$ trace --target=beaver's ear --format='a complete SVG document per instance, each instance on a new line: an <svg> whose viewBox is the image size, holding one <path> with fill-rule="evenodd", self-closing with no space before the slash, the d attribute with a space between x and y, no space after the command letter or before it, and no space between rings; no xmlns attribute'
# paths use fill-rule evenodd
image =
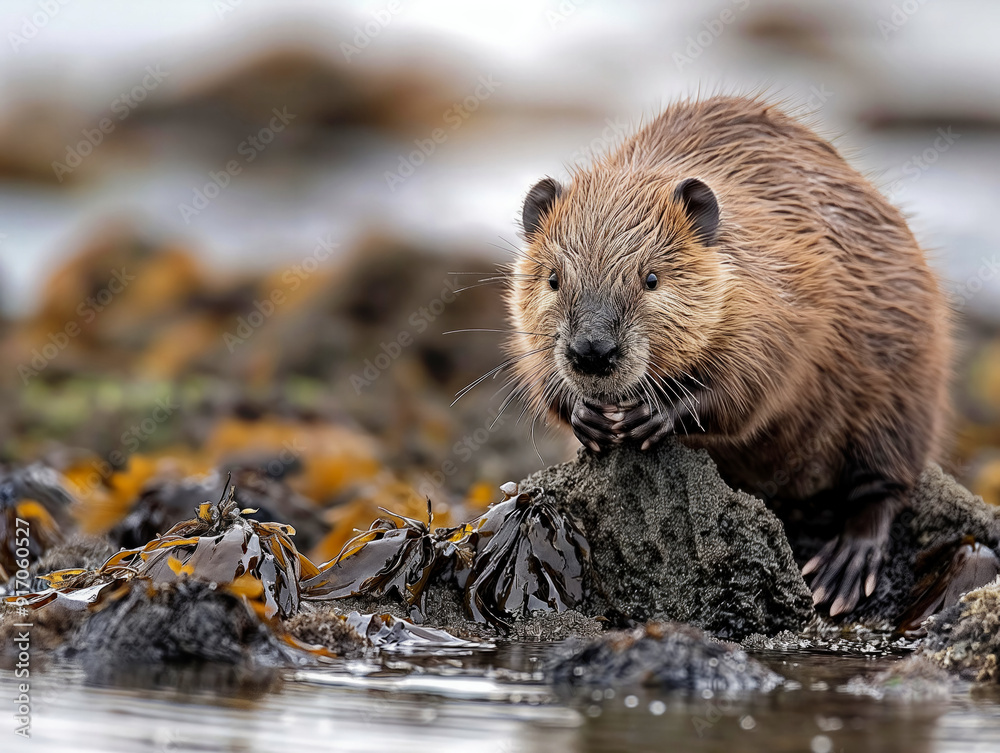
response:
<svg viewBox="0 0 1000 753"><path fill-rule="evenodd" d="M544 178L533 186L526 197L522 211L522 222L525 234L529 237L538 231L542 218L550 209L552 204L562 192L562 185L550 178Z"/></svg>
<svg viewBox="0 0 1000 753"><path fill-rule="evenodd" d="M718 203L712 190L702 181L696 178L687 178L676 187L673 198L684 206L699 241L706 245L713 245L716 239L720 215Z"/></svg>

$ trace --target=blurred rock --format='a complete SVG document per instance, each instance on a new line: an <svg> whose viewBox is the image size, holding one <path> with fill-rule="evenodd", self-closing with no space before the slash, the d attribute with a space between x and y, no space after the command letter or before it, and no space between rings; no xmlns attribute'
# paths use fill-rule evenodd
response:
<svg viewBox="0 0 1000 753"><path fill-rule="evenodd" d="M670 691L681 691L694 694L708 691L715 695L729 696L753 691L766 692L773 690L783 679L757 662L736 646L719 642L694 627L673 623L651 623L629 631L611 631L590 642L572 639L561 646L547 673L555 685L566 687L655 687Z"/></svg>
<svg viewBox="0 0 1000 753"><path fill-rule="evenodd" d="M295 30L291 30L296 43L281 42L281 34L272 35L271 41L244 55L234 47L233 51L204 53L205 65L176 81L165 96L155 97L138 109L129 124L138 127L154 124L159 128L195 129L220 134L219 142L234 150L238 143L270 122L275 107L294 117L295 131L309 131L293 140L305 158L307 147L321 147L325 130L327 140L365 130L394 132L404 135L424 128L461 95L461 77L426 55L418 62L402 60L383 68L351 63L333 44L311 45ZM339 36L342 31L330 28L331 35Z"/></svg>
<svg viewBox="0 0 1000 753"><path fill-rule="evenodd" d="M268 674L269 669L289 664L292 653L239 597L208 583L194 580L152 586L140 579L132 581L127 593L108 607L91 615L70 638L64 649L65 655L79 661L92 680L98 682L126 678L130 673L151 667L190 664L199 665L202 670L213 665L230 665L242 675Z"/></svg>
<svg viewBox="0 0 1000 753"><path fill-rule="evenodd" d="M1000 601L1000 579L987 586L966 594L958 603L932 618L926 623L928 635L919 650L919 655L927 658L964 679L993 684L1000 684Z"/></svg>
<svg viewBox="0 0 1000 753"><path fill-rule="evenodd" d="M506 329L499 279L483 285L476 281L497 275L482 258L461 248L436 249L399 238L375 235L319 264L310 254L301 263L270 273L211 277L195 262L193 253L175 244L147 238L124 225L107 229L53 275L36 313L0 339L0 354L19 366L0 376L0 387L20 392L21 400L0 403L0 413L10 413L0 438L24 458L38 457L34 439L80 446L120 467L133 452L206 443L235 417L264 421L250 432L268 432L267 417L357 425L379 439L379 459L397 470L419 494L443 504L456 503L477 480L494 487L537 466L536 451L561 459L565 442L516 420L522 406L513 405L497 420L499 378L479 386L451 407L458 391L502 362L502 331L445 332ZM305 459L305 474L312 476L317 467ZM130 278L120 287L115 275Z"/></svg>
<svg viewBox="0 0 1000 753"><path fill-rule="evenodd" d="M449 65L424 51L375 66L348 60L330 38L351 38L348 30L294 23L284 29L272 28L266 40L248 36L227 46L188 51L184 65L171 69L162 63L115 72L124 93L140 88L142 97L114 96L105 87L94 86L90 101L65 87L63 77L32 74L13 82L22 93L12 101L0 128L0 178L48 183L57 187L74 185L101 174L104 167L119 158L136 161L162 150L179 150L203 160L224 162L251 151L265 152L247 141L271 124L276 110L282 113L293 126L285 137L274 141L263 158L310 161L322 154L348 160L360 140L377 134L408 138L440 124L442 113L465 95L469 80L455 71L475 67L470 59L460 67L454 55Z"/></svg>
<svg viewBox="0 0 1000 753"><path fill-rule="evenodd" d="M948 702L956 691L956 679L941 666L925 656L918 653L894 664L888 669L872 677L853 677L842 690L846 692L878 699L889 699L906 703L937 703Z"/></svg>

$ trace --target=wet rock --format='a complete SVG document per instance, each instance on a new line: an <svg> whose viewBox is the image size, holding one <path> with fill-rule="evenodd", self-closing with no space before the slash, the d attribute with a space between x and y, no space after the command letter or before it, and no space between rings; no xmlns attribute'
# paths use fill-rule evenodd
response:
<svg viewBox="0 0 1000 753"><path fill-rule="evenodd" d="M507 640L522 641L561 641L570 638L584 639L596 637L603 633L607 623L592 616L582 614L576 610L571 609L564 612L538 612L516 622L510 630L504 633L503 638Z"/></svg>
<svg viewBox="0 0 1000 753"><path fill-rule="evenodd" d="M623 686L653 686L668 690L695 692L708 690L714 693L733 694L751 691L771 691L783 681L779 676L754 660L736 646L715 641L699 629L674 623L653 623L628 631L612 631L592 642L570 641L560 649L560 654L549 669L549 675L555 685L594 687Z"/></svg>
<svg viewBox="0 0 1000 753"><path fill-rule="evenodd" d="M919 655L927 658L963 679L1000 685L1000 578L989 585L967 593L954 605L929 619L925 624L928 634L919 651Z"/></svg>
<svg viewBox="0 0 1000 753"><path fill-rule="evenodd" d="M777 651L802 648L805 641L802 633L785 630L774 635L768 636L758 633L751 634L743 639L739 645L744 649L750 651Z"/></svg>
<svg viewBox="0 0 1000 753"><path fill-rule="evenodd" d="M870 681L871 695L880 698L889 698L909 702L945 701L949 698L954 689L954 678L938 664L923 656L912 656L895 664L887 670L878 674ZM852 681L854 687L858 687L858 681Z"/></svg>
<svg viewBox="0 0 1000 753"><path fill-rule="evenodd" d="M145 579L130 580L124 597L91 614L71 636L62 651L63 655L77 660L91 679L99 681L125 677L145 667L184 664L226 665L250 676L289 664L293 659L292 650L280 642L272 631L240 597L207 583L195 580L155 585Z"/></svg>
<svg viewBox="0 0 1000 753"><path fill-rule="evenodd" d="M54 608L35 612L27 621L31 623L30 633L31 661L32 667L47 662L53 654L78 627L88 614L83 610L71 610ZM19 660L18 656L20 649L15 641L25 631L26 616L20 613L15 606L0 601L0 669L13 670Z"/></svg>
<svg viewBox="0 0 1000 753"><path fill-rule="evenodd" d="M876 657L897 657L903 653L912 652L918 644L916 640L896 634L890 625L870 626L857 623L838 624L817 613L804 630L794 632L786 630L773 636L751 635L740 642L741 647L750 652L777 652L785 654L797 652L805 652L872 659Z"/></svg>
<svg viewBox="0 0 1000 753"><path fill-rule="evenodd" d="M930 548L964 536L970 536L995 550L1000 540L1000 508L985 504L981 498L973 494L935 464L931 464L923 471L913 495L914 517L910 524L921 548Z"/></svg>
<svg viewBox="0 0 1000 753"><path fill-rule="evenodd" d="M323 647L341 657L352 658L362 656L369 645L362 635L346 621L345 617L334 604L325 603L301 612L283 623L284 629L296 639L306 644Z"/></svg>
<svg viewBox="0 0 1000 753"><path fill-rule="evenodd" d="M881 575L874 593L848 619L870 624L887 622L911 630L929 613L949 607L961 593L982 585L995 576L990 563L995 560L1000 542L1000 509L986 504L936 465L931 463L923 472L911 496L911 509L903 512L893 524ZM814 555L825 542L837 534L843 525L842 511L828 501L811 504L802 504L793 509L778 509L797 560L801 565Z"/></svg>
<svg viewBox="0 0 1000 753"><path fill-rule="evenodd" d="M669 620L693 624L724 638L740 638L755 632L769 634L802 627L813 613L810 595L788 546L781 523L760 500L727 487L707 454L669 442L649 453L626 447L598 456L582 450L576 460L540 471L519 484L522 488L541 487L549 499L577 519L591 547L591 559L603 596L591 600L590 613L616 615L630 621Z"/></svg>

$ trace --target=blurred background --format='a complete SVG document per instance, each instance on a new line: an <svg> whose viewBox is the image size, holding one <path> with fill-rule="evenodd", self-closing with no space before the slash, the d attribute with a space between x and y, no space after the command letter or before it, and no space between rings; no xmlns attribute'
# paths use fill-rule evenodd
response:
<svg viewBox="0 0 1000 753"><path fill-rule="evenodd" d="M994 213L1000 194L1000 6L989 1L667 2L384 0L350 3L247 0L175 0L169 4L128 0L5 0L0 15L0 457L8 465L43 460L73 481L93 533L117 524L148 485L246 466L332 511L325 524L370 519L379 504L418 515L430 495L441 518L495 499L497 485L568 457L574 444L508 406L499 421L505 374L484 381L452 407L456 392L503 361L500 334L453 329L503 329L502 286L488 280L520 243L515 225L525 190L542 175L564 177L676 98L719 92L765 92L805 117L906 212L952 294L961 346L956 372L954 470L978 493L1000 502L1000 231ZM319 557L336 551L337 539L312 552Z"/></svg>

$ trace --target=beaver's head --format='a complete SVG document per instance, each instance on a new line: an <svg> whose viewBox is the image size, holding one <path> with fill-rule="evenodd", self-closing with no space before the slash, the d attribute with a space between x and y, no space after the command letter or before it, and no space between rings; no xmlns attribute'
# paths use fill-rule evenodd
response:
<svg viewBox="0 0 1000 753"><path fill-rule="evenodd" d="M521 214L528 247L512 267L508 304L515 333L507 344L522 388L543 408L577 396L605 404L672 394L671 380L680 380L701 371L722 321L732 275L726 255L718 248L721 209L711 188L694 176L670 181L660 174L618 169L578 174L567 187L547 177L530 189Z"/></svg>

